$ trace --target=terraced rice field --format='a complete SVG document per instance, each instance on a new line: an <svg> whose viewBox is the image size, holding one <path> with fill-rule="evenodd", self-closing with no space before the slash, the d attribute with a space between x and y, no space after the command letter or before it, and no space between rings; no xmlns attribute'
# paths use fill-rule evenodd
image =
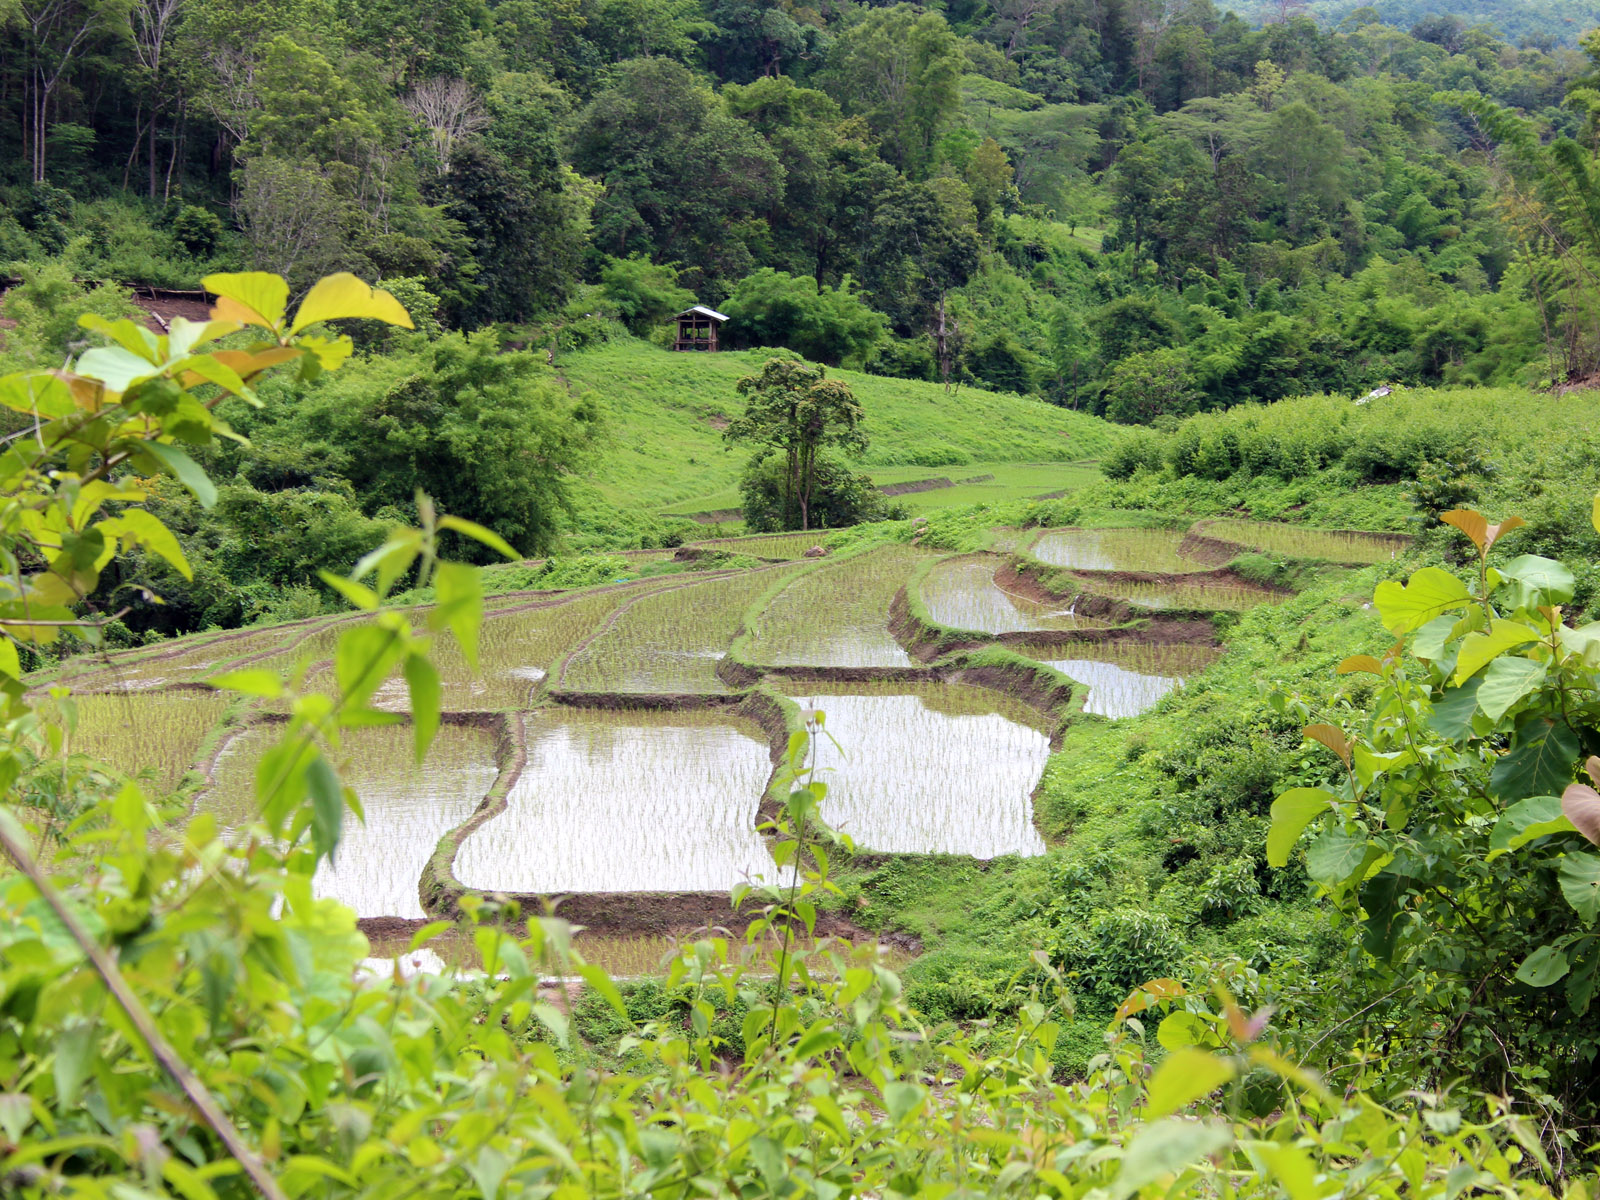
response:
<svg viewBox="0 0 1600 1200"><path fill-rule="evenodd" d="M749 874L775 878L772 860L755 828L757 810L772 771L768 745L757 730L720 715L672 712L542 709L528 719L527 767L508 795L505 809L461 842L455 863L455 876L468 888L531 892L724 891Z"/></svg>
<svg viewBox="0 0 1600 1200"><path fill-rule="evenodd" d="M141 695L117 694L79 694L71 700L76 709L77 726L64 750L69 753L85 755L131 777L143 779L162 793L169 792L195 763L205 741L221 719L230 702L223 694L185 690Z"/></svg>
<svg viewBox="0 0 1600 1200"><path fill-rule="evenodd" d="M1194 534L1232 542L1271 554L1326 560L1333 562L1363 564L1387 561L1397 556L1409 542L1404 536L1348 531L1329 531L1282 523L1219 519L1197 522L1192 530Z"/></svg>
<svg viewBox="0 0 1600 1200"><path fill-rule="evenodd" d="M716 668L739 629L744 613L764 592L795 575L796 567L781 567L738 572L727 576L686 582L639 595L620 607L572 655L563 667L558 686L575 691L635 693L695 693L728 691L727 685L716 675Z"/></svg>
<svg viewBox="0 0 1600 1200"><path fill-rule="evenodd" d="M442 725L421 768L415 764L410 727L396 725L349 730L333 759L340 764L342 777L359 795L366 820L362 824L347 813L343 838L334 862L321 865L312 885L317 896L338 898L362 916L424 917L419 895L420 876L439 839L469 816L493 786L498 774L494 735L474 726ZM235 735L219 754L212 787L199 799L199 806L213 812L224 825L239 825L251 819L256 809L255 776L258 759L282 732L277 725L254 725Z"/></svg>
<svg viewBox="0 0 1600 1200"><path fill-rule="evenodd" d="M829 531L813 531L806 532L748 536L709 540L690 543L694 548L721 551L774 560L793 560L803 558L807 551L817 547Z"/></svg>
<svg viewBox="0 0 1600 1200"><path fill-rule="evenodd" d="M494 597L480 636L481 673L470 672L452 636L438 637L434 653L446 712L487 714L444 725L423 768L412 766L409 726L368 727L349 733L340 756L366 811L366 825L351 821L337 859L316 876L317 893L348 901L361 916L421 918L420 877L440 840L507 787L502 806L459 842L452 871L465 888L538 894L647 892L722 893L745 877L777 874L755 818L771 778L773 746L761 728L692 698L731 692L717 664L736 649L744 679L751 664L801 704L823 709L832 740L819 741L818 762L830 787L824 814L868 851L993 857L1044 853L1031 803L1058 720L999 691L940 682L961 660L919 663L889 630L891 602L907 586L934 623L997 638L1085 685L1085 712L1123 718L1146 710L1216 658L1214 647L1130 642L1140 622L1103 640L1093 632L1108 622L1078 615L1074 601L1040 601L995 582L1006 553L1026 553L1070 571L1083 590L1150 611L1239 609L1285 598L1224 576L1199 575L1229 548L1205 545L1200 538L1343 562L1376 561L1402 544L1392 538L1237 521L1206 521L1190 530L995 530L992 553L945 556L904 544L805 561L819 534L787 534L702 543L774 562L754 569L667 575L557 595L532 592ZM349 617L202 638L85 663L62 674L79 692L80 727L71 747L170 790L216 738L230 698L177 686L243 663L277 669L310 662L313 684L329 685L335 647ZM238 827L255 813L254 765L281 725L259 722L229 733L197 805ZM514 781L498 773L517 758L497 742L504 722L526 730L524 767ZM407 689L395 678L379 692L378 706L404 712ZM663 947L648 939L624 948L649 972ZM837 678L851 669L891 680L850 684ZM560 693L582 693L595 708L564 707Z"/></svg>
<svg viewBox="0 0 1600 1200"><path fill-rule="evenodd" d="M1084 643L1070 648L1059 646L1015 646L1011 647L1046 663L1088 689L1084 712L1114 718L1136 716L1154 706L1160 699L1216 660L1220 652L1212 647L1151 643L1124 642L1107 644Z"/></svg>
<svg viewBox="0 0 1600 1200"><path fill-rule="evenodd" d="M837 563L825 563L798 576L769 602L756 621L746 652L753 662L771 666L874 667L911 666L911 658L888 630L889 611L894 595L906 582L914 565L927 554L911 546L882 547Z"/></svg>
<svg viewBox="0 0 1600 1200"><path fill-rule="evenodd" d="M920 580L918 590L930 620L951 628L993 634L1105 627L1105 622L1076 614L1073 601L1042 602L1006 589L995 581L995 572L1002 560L988 557L949 558L936 563Z"/></svg>
<svg viewBox="0 0 1600 1200"><path fill-rule="evenodd" d="M1030 550L1034 558L1051 565L1072 569L1107 571L1132 571L1166 573L1184 573L1207 570L1219 564L1205 562L1179 552L1186 535L1180 531L1136 529L1060 529L1043 532Z"/></svg>
<svg viewBox="0 0 1600 1200"><path fill-rule="evenodd" d="M982 689L942 685L809 685L788 690L802 705L825 711L827 736L815 739L818 767L829 790L822 807L825 819L853 837L858 848L890 852L959 854L985 859L1006 855L1042 855L1046 848L1033 822L1032 796L1049 755L1049 739L1031 709L1007 697Z"/></svg>
<svg viewBox="0 0 1600 1200"><path fill-rule="evenodd" d="M1186 582L1181 580L1135 581L1080 577L1076 579L1086 590L1095 594L1123 600L1134 607L1155 611L1174 610L1197 611L1239 611L1263 604L1278 603L1288 599L1288 595L1238 584L1208 580Z"/></svg>

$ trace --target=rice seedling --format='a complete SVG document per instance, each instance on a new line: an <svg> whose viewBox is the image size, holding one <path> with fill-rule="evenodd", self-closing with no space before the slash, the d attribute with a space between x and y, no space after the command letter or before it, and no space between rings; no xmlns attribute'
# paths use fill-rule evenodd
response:
<svg viewBox="0 0 1600 1200"><path fill-rule="evenodd" d="M447 711L497 711L527 707L554 664L575 645L587 637L616 610L633 598L671 585L670 577L590 592L575 592L570 599L486 614L479 638L479 674L471 672L454 638L446 633L436 639L432 660L441 677L443 708ZM373 704L391 711L406 711L409 703L405 682L397 673L380 687ZM310 687L333 688L332 667L324 663L309 678ZM331 638L317 647L324 659L333 652L334 642ZM423 611L413 614L413 625L421 627Z"/></svg>
<svg viewBox="0 0 1600 1200"><path fill-rule="evenodd" d="M829 791L823 803L824 818L853 837L860 848L891 852L962 854L984 859L1007 854L1042 855L1046 848L1033 822L1032 796L1049 755L1049 737L1038 715L1020 703L987 690L944 685L807 685L789 691L802 704L825 712L827 737L817 739L817 759Z"/></svg>
<svg viewBox="0 0 1600 1200"><path fill-rule="evenodd" d="M678 712L558 710L541 709L528 720L527 766L508 796L506 808L464 840L455 859L455 875L466 887L523 892L724 891L747 875L773 876L773 862L755 828L755 814L772 770L768 746L756 733L720 714Z"/></svg>
<svg viewBox="0 0 1600 1200"><path fill-rule="evenodd" d="M1220 519L1197 522L1191 530L1194 534L1232 542L1271 554L1355 564L1369 564L1393 559L1407 547L1409 540L1401 535L1316 529L1286 523Z"/></svg>
<svg viewBox="0 0 1600 1200"><path fill-rule="evenodd" d="M778 534L765 534L707 540L690 543L695 548L736 553L764 559L783 560L801 559L812 548L818 546L830 531L824 530Z"/></svg>
<svg viewBox="0 0 1600 1200"><path fill-rule="evenodd" d="M1017 554L1024 553L1039 534L1038 529L1002 527L991 531L990 549L996 553Z"/></svg>
<svg viewBox="0 0 1600 1200"><path fill-rule="evenodd" d="M128 776L145 781L162 794L169 792L195 763L203 742L222 718L230 699L220 694L198 691L176 691L141 694L80 694L73 697L78 723L63 749L65 753L84 755ZM54 700L41 704L41 713L57 720L58 706Z"/></svg>
<svg viewBox="0 0 1600 1200"><path fill-rule="evenodd" d="M572 690L632 693L657 692L722 692L728 689L715 673L750 604L786 574L791 575L801 568L787 567L739 572L640 595L623 607L566 661L559 685Z"/></svg>
<svg viewBox="0 0 1600 1200"><path fill-rule="evenodd" d="M1238 611L1264 604L1280 603L1289 598L1287 594L1274 592L1237 583L1204 580L1187 582L1181 580L1143 581L1120 581L1101 578L1085 579L1077 579L1086 590L1096 594L1123 600L1134 607L1153 610Z"/></svg>
<svg viewBox="0 0 1600 1200"><path fill-rule="evenodd" d="M1010 647L1048 664L1088 689L1083 711L1115 718L1134 716L1149 709L1189 677L1206 668L1220 656L1220 651L1211 647L1163 643L1126 643L1096 644L1086 643L1070 646L1016 646Z"/></svg>
<svg viewBox="0 0 1600 1200"><path fill-rule="evenodd" d="M313 880L316 895L342 900L362 916L424 917L419 898L420 875L441 837L467 818L493 786L498 774L494 734L483 728L455 725L442 725L421 768L415 763L410 726L394 725L348 730L334 758L343 779L355 791L364 809L364 823L347 813L343 837L333 864L323 863ZM222 750L213 771L214 785L199 799L199 807L214 812L223 826L240 826L252 819L256 810L255 774L260 755L276 741L280 728L257 724L238 732Z"/></svg>
<svg viewBox="0 0 1600 1200"><path fill-rule="evenodd" d="M1076 614L1073 601L1043 602L1002 588L993 577L1000 560L993 558L967 557L947 559L936 564L923 576L918 586L923 605L932 621L953 628L993 634L1105 627L1105 622Z"/></svg>
<svg viewBox="0 0 1600 1200"><path fill-rule="evenodd" d="M1181 573L1208 570L1212 565L1179 552L1185 535L1179 531L1156 529L1060 529L1043 532L1030 551L1034 558L1054 566L1087 570Z"/></svg>
<svg viewBox="0 0 1600 1200"><path fill-rule="evenodd" d="M912 568L927 552L896 544L803 572L769 603L757 619L748 650L752 661L772 665L859 666L909 666L912 661L888 630L889 607L896 593L905 583Z"/></svg>

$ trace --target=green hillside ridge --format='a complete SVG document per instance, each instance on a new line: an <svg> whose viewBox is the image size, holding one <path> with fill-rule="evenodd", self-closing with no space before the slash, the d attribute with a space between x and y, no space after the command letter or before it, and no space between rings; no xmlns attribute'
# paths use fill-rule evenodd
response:
<svg viewBox="0 0 1600 1200"><path fill-rule="evenodd" d="M743 404L735 389L739 379L756 372L772 352L761 349L713 354L673 353L630 339L560 359L557 372L574 391L593 393L602 405L611 429L600 463L586 478L606 501L619 508L689 512L737 506L737 481L749 454L724 442L719 429ZM941 385L837 369L829 374L847 383L864 407L870 444L864 467L910 467L916 470L873 473L879 483L943 476L956 480L1011 463L1063 463L1061 488L1074 476L1067 463L1097 458L1127 434L1106 421L1030 398L966 387L947 391ZM1048 479L1033 494L1053 490Z"/></svg>

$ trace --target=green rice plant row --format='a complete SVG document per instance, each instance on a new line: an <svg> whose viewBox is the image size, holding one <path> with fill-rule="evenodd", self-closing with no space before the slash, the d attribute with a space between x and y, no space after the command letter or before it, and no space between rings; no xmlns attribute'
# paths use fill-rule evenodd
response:
<svg viewBox="0 0 1600 1200"><path fill-rule="evenodd" d="M632 693L725 692L728 688L715 672L751 603L779 580L792 577L805 568L793 566L743 571L703 580L693 580L638 596L619 609L561 667L560 687L577 691Z"/></svg>
<svg viewBox="0 0 1600 1200"><path fill-rule="evenodd" d="M769 666L884 667L913 665L909 656L889 630L889 610L894 597L916 566L929 552L907 545L888 545L804 571L772 598L756 618L744 651L750 661Z"/></svg>
<svg viewBox="0 0 1600 1200"><path fill-rule="evenodd" d="M1356 531L1323 530L1276 522L1216 519L1197 522L1190 531L1198 536L1231 542L1270 554L1351 564L1367 564L1391 560L1403 552L1409 540L1399 535Z"/></svg>

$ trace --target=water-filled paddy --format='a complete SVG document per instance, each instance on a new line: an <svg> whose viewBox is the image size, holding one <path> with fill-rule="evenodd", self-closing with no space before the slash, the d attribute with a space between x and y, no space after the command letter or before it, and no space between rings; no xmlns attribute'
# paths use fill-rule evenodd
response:
<svg viewBox="0 0 1600 1200"><path fill-rule="evenodd" d="M416 765L409 726L379 726L347 731L339 751L331 754L345 782L356 791L365 814L364 824L347 812L342 840L334 863L321 865L313 882L316 895L343 900L361 916L423 917L419 896L419 878L439 839L467 818L493 786L498 774L493 733L474 726L442 725L422 767ZM226 745L214 768L214 786L200 798L200 807L214 811L225 826L245 823L255 813L255 770L261 754L282 734L281 726L257 725L239 733Z"/></svg>
<svg viewBox="0 0 1600 1200"><path fill-rule="evenodd" d="M1134 716L1154 706L1164 696L1216 660L1220 652L1211 647L1146 643L1095 645L1013 647L1048 664L1088 689L1083 711L1113 718Z"/></svg>
<svg viewBox="0 0 1600 1200"><path fill-rule="evenodd" d="M770 750L757 729L720 714L543 709L527 717L527 767L507 798L506 808L461 842L454 874L465 887L524 892L725 891L748 873L774 877L772 860L755 828L756 812L771 774Z"/></svg>
<svg viewBox="0 0 1600 1200"><path fill-rule="evenodd" d="M1072 600L1044 602L1004 589L993 577L1000 560L993 558L955 558L936 563L921 580L919 591L930 620L952 628L992 634L1105 627L1106 622L1077 615Z"/></svg>
<svg viewBox="0 0 1600 1200"><path fill-rule="evenodd" d="M757 619L748 648L750 660L768 665L858 666L875 667L911 665L911 659L888 630L889 609L897 590L904 585L912 568L927 553L908 546L889 546L836 563L825 563L803 572L770 601Z"/></svg>
<svg viewBox="0 0 1600 1200"><path fill-rule="evenodd" d="M823 810L827 821L851 835L859 848L890 852L963 854L985 859L1007 854L1042 855L1046 848L1034 824L1032 798L1049 754L1049 739L1035 713L1007 697L984 689L931 685L806 685L807 690L790 689L799 703L825 712L827 737L816 739L817 761L829 788Z"/></svg>
<svg viewBox="0 0 1600 1200"><path fill-rule="evenodd" d="M1185 536L1180 531L1135 529L1059 529L1042 533L1031 549L1032 556L1045 563L1071 569L1111 571L1137 571L1159 573L1182 573L1206 570L1217 564L1204 562L1179 552Z"/></svg>
<svg viewBox="0 0 1600 1200"><path fill-rule="evenodd" d="M1332 531L1274 522L1217 519L1197 522L1192 531L1198 535L1232 542L1268 553L1349 563L1372 563L1391 560L1404 548L1407 540L1400 536L1350 531Z"/></svg>
<svg viewBox="0 0 1600 1200"><path fill-rule="evenodd" d="M729 690L715 672L752 601L800 568L782 567L690 581L685 586L669 587L633 599L601 625L593 637L579 646L562 670L560 687L577 691L637 693L703 693Z"/></svg>
<svg viewBox="0 0 1600 1200"><path fill-rule="evenodd" d="M1278 603L1288 599L1288 595L1233 583L1210 580L1185 581L1181 580L1144 581L1110 580L1101 578L1087 579L1080 577L1079 581L1089 592L1125 601L1132 606L1153 610L1241 610L1268 603Z"/></svg>

